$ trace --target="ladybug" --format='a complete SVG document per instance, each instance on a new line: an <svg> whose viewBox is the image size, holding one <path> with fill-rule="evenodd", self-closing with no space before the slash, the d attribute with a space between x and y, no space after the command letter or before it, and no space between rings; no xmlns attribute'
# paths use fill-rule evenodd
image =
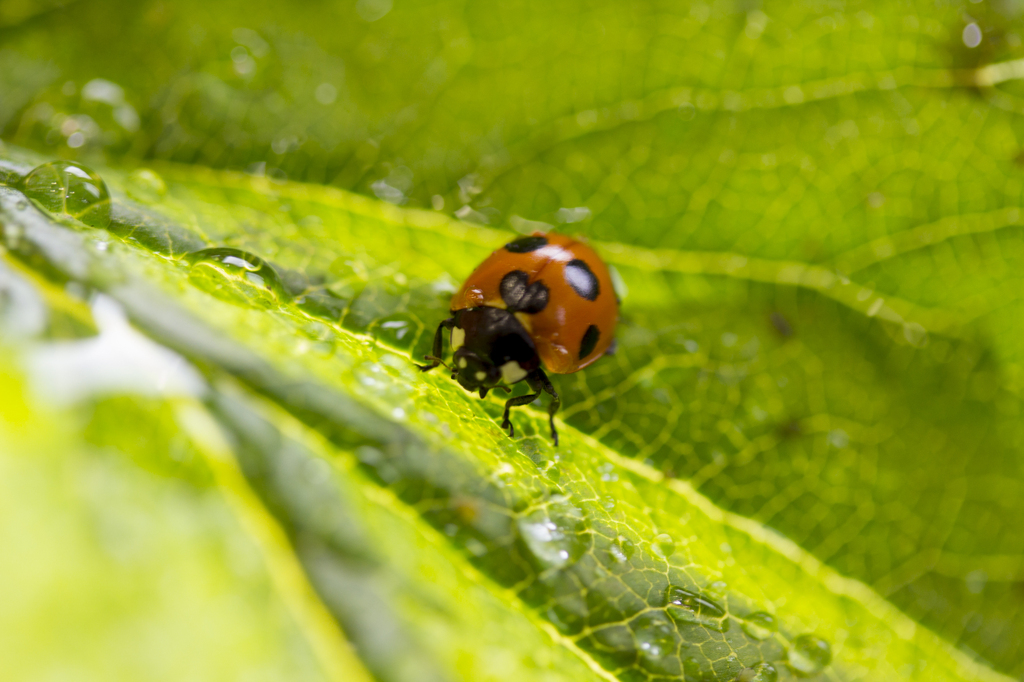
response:
<svg viewBox="0 0 1024 682"><path fill-rule="evenodd" d="M490 255L472 273L452 299L449 318L439 324L433 342L432 354L423 357L431 363L417 366L424 372L443 364L452 371L452 378L468 391L478 391L481 398L496 387L510 393L509 386L525 380L533 393L506 400L502 426L511 437L515 433L509 416L512 407L531 403L544 391L552 396L548 409L552 440L559 444L553 417L562 402L544 370L557 374L574 373L612 351L619 304L607 266L589 246L568 236L540 232L514 240ZM443 362L443 330L449 330L453 358L451 367Z"/></svg>

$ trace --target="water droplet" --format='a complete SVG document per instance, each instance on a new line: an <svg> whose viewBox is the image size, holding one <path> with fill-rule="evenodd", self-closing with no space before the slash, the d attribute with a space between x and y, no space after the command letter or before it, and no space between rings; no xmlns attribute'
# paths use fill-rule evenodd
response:
<svg viewBox="0 0 1024 682"><path fill-rule="evenodd" d="M684 658L683 665L684 674L686 679L694 678L697 679L701 679L702 669L700 661L696 657L691 656Z"/></svg>
<svg viewBox="0 0 1024 682"><path fill-rule="evenodd" d="M751 668L743 668L735 679L735 682L777 682L778 678L778 673L775 667L769 663L763 662Z"/></svg>
<svg viewBox="0 0 1024 682"><path fill-rule="evenodd" d="M705 589L708 593L716 597L723 598L725 597L728 585L725 581L718 580L720 581L715 581L707 585Z"/></svg>
<svg viewBox="0 0 1024 682"><path fill-rule="evenodd" d="M420 323L407 314L401 313L383 318L377 322L373 330L373 334L378 340L397 348L408 348L416 337L418 332L422 327Z"/></svg>
<svg viewBox="0 0 1024 682"><path fill-rule="evenodd" d="M723 607L709 598L698 593L678 586L670 585L666 591L666 599L669 609L669 614L678 621L694 623L725 633L729 628L729 621L725 619L726 613Z"/></svg>
<svg viewBox="0 0 1024 682"><path fill-rule="evenodd" d="M94 172L82 165L74 162L61 161L42 164L35 168L23 179L22 186L24 193L48 211L73 217L90 226L104 228L109 225L111 216L110 196L104 181Z"/></svg>
<svg viewBox="0 0 1024 682"><path fill-rule="evenodd" d="M793 641L792 649L788 653L789 666L800 676L809 676L821 672L831 661L831 650L828 642L814 635L801 635Z"/></svg>
<svg viewBox="0 0 1024 682"><path fill-rule="evenodd" d="M344 296L326 288L317 288L309 291L295 299L295 303L304 311L312 315L326 319L333 322L341 319L351 300L351 296Z"/></svg>
<svg viewBox="0 0 1024 682"><path fill-rule="evenodd" d="M576 562L582 555L587 547L584 534L585 529L582 520L582 514L579 510L564 502L556 502L545 508L534 510L516 521L522 539L531 555L535 558L542 568L561 568Z"/></svg>
<svg viewBox="0 0 1024 682"><path fill-rule="evenodd" d="M610 511L614 509L617 503L616 498L610 495L605 495L600 498L601 506L606 510Z"/></svg>
<svg viewBox="0 0 1024 682"><path fill-rule="evenodd" d="M263 308L275 307L288 296L275 270L258 256L236 248L209 248L187 254L184 259L191 264L189 279L196 286L223 300L240 305L251 305Z"/></svg>
<svg viewBox="0 0 1024 682"><path fill-rule="evenodd" d="M638 616L631 624L641 658L641 663L645 668L659 672L663 672L663 668L669 664L668 660L676 656L679 642L679 635L676 627L662 612L654 611Z"/></svg>
<svg viewBox="0 0 1024 682"><path fill-rule="evenodd" d="M162 177L153 170L145 168L141 168L132 172L127 178L126 189L129 196L138 201L145 203L155 203L164 197L167 191L167 187Z"/></svg>
<svg viewBox="0 0 1024 682"><path fill-rule="evenodd" d="M327 82L322 82L315 88L314 95L317 102L325 106L333 104L336 101L338 92L336 86Z"/></svg>
<svg viewBox="0 0 1024 682"><path fill-rule="evenodd" d="M747 635L757 640L764 640L771 636L777 629L777 623L775 617L765 612L756 612L749 615L743 623L742 628Z"/></svg>
<svg viewBox="0 0 1024 682"><path fill-rule="evenodd" d="M675 551L675 544L673 539L670 535L662 533L655 536L652 541L652 552L657 556L666 559L672 556Z"/></svg>
<svg viewBox="0 0 1024 682"><path fill-rule="evenodd" d="M619 563L625 563L631 558L635 551L635 544L626 537L620 535L610 546L608 551L613 560Z"/></svg>
<svg viewBox="0 0 1024 682"><path fill-rule="evenodd" d="M975 48L981 43L983 35L981 30L977 24L973 22L964 27L962 34L962 42L969 48Z"/></svg>
<svg viewBox="0 0 1024 682"><path fill-rule="evenodd" d="M22 211L26 209L28 205L26 201L22 200L18 200L15 205L15 209L18 211Z"/></svg>

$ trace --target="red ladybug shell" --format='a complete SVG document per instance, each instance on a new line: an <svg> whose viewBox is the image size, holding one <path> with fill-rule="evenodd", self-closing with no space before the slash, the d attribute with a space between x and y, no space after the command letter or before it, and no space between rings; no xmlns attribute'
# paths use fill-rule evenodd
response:
<svg viewBox="0 0 1024 682"><path fill-rule="evenodd" d="M498 289L504 277L515 270L527 273L529 285L540 280L548 289L548 303L541 311L533 313L517 312L516 317L533 339L540 359L547 370L561 374L572 373L590 365L604 354L612 343L618 318L618 302L607 266L589 246L570 237L549 233L536 232L531 236L518 239L493 253L472 272L452 299L451 311L484 306L508 309Z"/></svg>

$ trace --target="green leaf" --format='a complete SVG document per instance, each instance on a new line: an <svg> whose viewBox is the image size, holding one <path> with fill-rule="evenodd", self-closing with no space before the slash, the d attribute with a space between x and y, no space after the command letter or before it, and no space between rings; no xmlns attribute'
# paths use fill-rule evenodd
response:
<svg viewBox="0 0 1024 682"><path fill-rule="evenodd" d="M60 227L15 189L0 190L9 257L93 288L118 302L136 327L204 370L211 385L199 395L221 430L184 425L200 448L233 451L252 491L281 526L316 590L355 646L371 673L381 679L445 679L464 665L443 666L448 650L421 651L426 627L415 614L426 606L399 607L392 564L381 557L389 541L350 517L346 489L354 485L386 510L409 509L419 534L441 535L453 569L484 583L515 612L526 609L526 626L600 675L628 679L689 676L728 680L763 663L813 674L822 669L807 653L820 638L830 673L841 679L896 679L924 660L932 679L991 678L860 584L843 578L764 526L721 510L686 484L570 428L557 451L547 441L543 416L520 414L516 420L525 437L510 441L495 424L501 401L475 401L444 376L419 374L408 356L421 354L454 286L443 264L458 273L485 253L479 244L501 244L500 233L451 222L432 213L399 209L335 191L236 176L167 168L169 215L191 212L204 235L120 197L118 173L105 171L114 195L107 229ZM652 346L643 326L628 323L621 353L605 367L631 368L618 382L652 392L673 388L649 363L674 363L667 352L641 363L634 358ZM333 484L304 471L314 463L316 451L348 472L344 482ZM241 386L290 413L303 427L240 396ZM309 440L308 428L327 439L310 452L286 435L297 429ZM204 239L222 246L188 252ZM422 589L417 575L405 590Z"/></svg>
<svg viewBox="0 0 1024 682"><path fill-rule="evenodd" d="M225 634L297 640L295 649L256 648L289 676L368 674L378 679L755 679L757 664L770 663L782 678L813 672L817 636L831 647L828 679L1002 679L1024 675L1021 383L1020 11L1012 3L833 7L825 3L507 6L360 1L347 8L219 3L88 3L0 12L5 47L0 54L0 184L2 322L11 375L37 387L40 399L27 405L10 386L0 396L5 411L24 412L26 450L97 463L140 490L179 490L232 513L238 528L214 525L215 512L189 511L221 541L256 544L265 558L257 576L292 615L283 620L238 591L256 617L235 613ZM590 238L626 285L618 354L577 375L560 377L562 447L551 449L541 410L520 409L513 441L497 427L501 401L473 399L449 380L413 370L461 277L513 233L555 225ZM85 344L117 333L118 309L151 340L187 359L150 404L94 396L154 391L144 380L168 355L113 355L106 372L86 372ZM47 201L46 192L69 178L53 165L25 180L32 168L58 158L86 158L110 187L113 202ZM33 496L13 485L19 506L65 504L68 518L86 515L64 492ZM81 574L83 593L153 581L145 570L119 583ZM128 621L91 603L98 638ZM62 347L70 354L66 385L42 368ZM196 575L215 576L226 561L214 554L197 559ZM187 467L163 456L178 441L196 461ZM219 659L212 648L200 666L215 678ZM57 434L39 426L54 419L68 424ZM190 647L184 633L167 646Z"/></svg>

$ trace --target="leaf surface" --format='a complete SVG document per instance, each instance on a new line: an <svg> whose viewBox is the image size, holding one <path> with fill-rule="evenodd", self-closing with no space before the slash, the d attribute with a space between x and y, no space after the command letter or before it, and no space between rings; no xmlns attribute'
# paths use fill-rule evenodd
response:
<svg viewBox="0 0 1024 682"><path fill-rule="evenodd" d="M0 130L7 141L44 151L43 157L8 147L0 180L15 186L32 166L58 155L92 155L114 192L112 243L96 274L84 261L60 261L55 245L9 256L39 277L87 284L119 300L138 329L192 360L212 382L228 376L269 403L251 407L278 428L278 407L331 443L310 448L384 487L415 515L402 517L416 532L450 534L441 553L522 615L522 627L554 640L575 664L621 676L676 674L692 655L697 674L732 680L739 664L784 660L796 636L817 633L831 642L838 679L931 678L938 664L954 678L979 674L927 631L1010 676L1022 676L1024 554L1021 435L1019 76L1021 18L1015 6L965 3L834 7L821 3L592 5L567 2L495 9L477 5L360 3L350 9L314 4L287 10L228 3L79 3L58 11L8 11L0 62ZM618 354L577 375L560 378L566 446L550 453L537 414L523 409L515 422L526 438L508 443L494 424L501 404L471 400L449 381L411 372L460 278L512 233L479 225L486 222L527 231L546 222L591 238L628 287ZM186 254L205 247L245 249L269 261L278 279L268 294L194 266ZM664 603L668 583L706 596L731 614L729 632L679 623ZM601 552L621 550L620 534L637 548L645 582L624 596L603 589ZM531 522L547 513L567 524L573 562L546 576ZM639 631L664 632L694 647L677 651L678 670L646 659ZM775 613L780 636L745 643L740 621L758 609ZM141 159L251 170L263 179L176 165L157 166L167 186L129 170ZM656 579L655 535L673 538L675 572ZM295 512L249 480L288 534ZM87 334L88 321L51 322L48 335ZM443 207L476 225L386 203ZM467 498L499 511L476 522L460 506ZM377 200L308 184L280 182L284 177L356 190ZM838 617L848 598L873 617ZM636 620L647 605L672 622ZM964 43L970 25L983 36L976 49ZM746 555L730 532L755 539ZM246 306L211 304L210 291ZM437 643L438 671L454 666ZM229 413L208 407L231 435ZM146 57L130 61L103 41ZM374 464L364 445L390 454ZM15 207L4 225L29 220ZM382 442L407 454L398 463ZM47 304L68 308L58 291Z"/></svg>

